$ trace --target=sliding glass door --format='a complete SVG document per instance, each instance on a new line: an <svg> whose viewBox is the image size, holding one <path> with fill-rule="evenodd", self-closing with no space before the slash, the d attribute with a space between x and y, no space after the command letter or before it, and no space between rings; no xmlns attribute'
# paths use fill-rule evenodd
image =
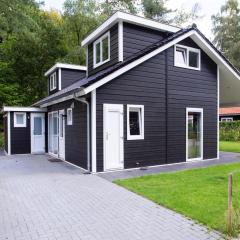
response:
<svg viewBox="0 0 240 240"><path fill-rule="evenodd" d="M202 159L203 157L203 111L202 109L194 108L187 108L186 120L187 130L187 139L186 143L187 143L186 149L187 155L187 160L193 160Z"/></svg>
<svg viewBox="0 0 240 240"><path fill-rule="evenodd" d="M58 112L52 112L48 114L48 148L49 153L56 155L58 155Z"/></svg>

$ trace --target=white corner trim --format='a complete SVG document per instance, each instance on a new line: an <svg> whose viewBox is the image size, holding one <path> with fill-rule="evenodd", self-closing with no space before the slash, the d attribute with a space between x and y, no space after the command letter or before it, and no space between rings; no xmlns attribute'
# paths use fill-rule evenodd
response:
<svg viewBox="0 0 240 240"><path fill-rule="evenodd" d="M93 68L97 68L97 67L102 65L107 62L110 61L110 33L109 31L103 35L93 43ZM102 59L103 57L103 39L105 39L108 38L108 57L107 59L103 61ZM100 44L100 62L98 63L96 63L96 46L99 42Z"/></svg>
<svg viewBox="0 0 240 240"><path fill-rule="evenodd" d="M9 111L7 114L7 126L8 130L7 128L8 140L8 155L11 155L11 119L10 118L11 116Z"/></svg>
<svg viewBox="0 0 240 240"><path fill-rule="evenodd" d="M220 139L220 135L219 122L219 116L220 100L220 78L219 67L217 64L217 158L219 158L219 148L220 150L219 146L220 142L219 143Z"/></svg>
<svg viewBox="0 0 240 240"><path fill-rule="evenodd" d="M122 21L135 24L135 25L147 27L156 30L171 32L175 33L176 32L180 30L180 28L169 25L163 24L153 20L138 16L133 15L131 14L118 11L109 18L101 25L84 39L80 45L85 46L98 37L117 22L122 20Z"/></svg>
<svg viewBox="0 0 240 240"><path fill-rule="evenodd" d="M203 108L191 108L187 107L186 110L186 121L185 119L186 125L186 159L187 163L189 161L199 160L203 160L203 150L204 152L203 145L203 127L204 129L203 120L204 117L203 112ZM201 120L200 118L201 124L201 147L200 145L201 149L201 154L200 158L189 159L188 156L188 113L190 112L194 112L201 113Z"/></svg>
<svg viewBox="0 0 240 240"><path fill-rule="evenodd" d="M119 62L122 62L123 60L123 22L121 21L119 21L118 26L118 54L119 52L118 56L119 54L118 58Z"/></svg>
<svg viewBox="0 0 240 240"><path fill-rule="evenodd" d="M136 60L114 72L105 77L93 84L86 88L81 90L77 95L77 96L81 96L86 94L103 85L113 79L126 72L131 69L147 60L172 46L178 42L190 36L196 32L193 29L185 34L179 37L159 48L151 52Z"/></svg>
<svg viewBox="0 0 240 240"><path fill-rule="evenodd" d="M97 170L96 147L96 90L93 90L91 93L91 147L92 145L91 152L92 169L92 173L93 172L95 173Z"/></svg>
<svg viewBox="0 0 240 240"><path fill-rule="evenodd" d="M27 107L10 107L6 106L5 108L4 106L2 112L45 112L48 110L44 108Z"/></svg>
<svg viewBox="0 0 240 240"><path fill-rule="evenodd" d="M50 68L50 69L45 72L44 76L47 76L56 69L59 68L63 68L76 70L80 70L85 71L87 70L86 66L77 65L73 64L59 63L57 63Z"/></svg>
<svg viewBox="0 0 240 240"><path fill-rule="evenodd" d="M59 68L58 71L58 90L61 90L62 88L62 75L61 68Z"/></svg>
<svg viewBox="0 0 240 240"><path fill-rule="evenodd" d="M132 105L128 104L127 107L127 140L143 140L144 138L144 105ZM140 109L141 113L141 118L139 122L139 126L140 134L138 135L130 135L130 130L129 113L131 108L134 109Z"/></svg>
<svg viewBox="0 0 240 240"><path fill-rule="evenodd" d="M175 67L179 67L193 70L197 70L200 71L201 69L201 50L196 48L189 47L185 45L176 44L175 46L174 44L174 65ZM178 47L184 49L186 49L186 65L182 65L176 62L176 51ZM189 54L190 50L192 52L198 53L198 60L199 66L197 68L189 66Z"/></svg>

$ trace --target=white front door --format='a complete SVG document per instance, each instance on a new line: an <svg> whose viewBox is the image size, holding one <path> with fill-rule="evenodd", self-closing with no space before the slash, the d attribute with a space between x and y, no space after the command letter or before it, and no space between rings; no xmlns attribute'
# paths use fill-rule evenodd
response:
<svg viewBox="0 0 240 240"><path fill-rule="evenodd" d="M31 113L31 153L44 153L45 151L45 114L43 113Z"/></svg>
<svg viewBox="0 0 240 240"><path fill-rule="evenodd" d="M59 113L59 158L64 159L65 159L65 114L64 110L60 110Z"/></svg>
<svg viewBox="0 0 240 240"><path fill-rule="evenodd" d="M115 104L104 104L104 170L118 169L122 169L123 167L123 105Z"/></svg>

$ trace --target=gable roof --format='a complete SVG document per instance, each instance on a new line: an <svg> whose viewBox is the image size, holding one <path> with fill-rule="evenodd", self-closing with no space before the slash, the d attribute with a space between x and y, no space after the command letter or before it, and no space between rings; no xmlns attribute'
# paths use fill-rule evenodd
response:
<svg viewBox="0 0 240 240"><path fill-rule="evenodd" d="M219 111L219 115L240 115L240 107L228 107L224 108L220 108Z"/></svg>
<svg viewBox="0 0 240 240"><path fill-rule="evenodd" d="M85 46L96 39L98 37L113 26L115 24L118 22L124 22L131 23L135 25L141 26L156 30L170 32L174 33L180 30L180 28L178 27L173 26L161 23L157 21L138 16L132 14L126 13L119 11L117 11L102 24L98 27L83 40L81 44L83 46Z"/></svg>
<svg viewBox="0 0 240 240"><path fill-rule="evenodd" d="M85 71L87 70L86 66L84 66L73 64L59 63L55 63L57 64L53 65L50 69L45 72L44 76L48 76L51 73L56 69L58 68L62 68L76 70Z"/></svg>
<svg viewBox="0 0 240 240"><path fill-rule="evenodd" d="M217 50L211 42L195 27L191 27L189 28L183 29L168 37L146 48L132 56L123 61L118 63L113 66L103 70L89 77L86 77L82 79L77 81L73 84L67 88L60 91L59 92L41 100L33 106L38 106L40 105L44 107L50 105L66 100L66 95L72 94L67 98L70 99L75 96L79 97L85 95L129 70L149 59L153 57L172 46L186 38L191 37L220 67L239 80L240 80L240 74L238 70L225 58L221 52Z"/></svg>

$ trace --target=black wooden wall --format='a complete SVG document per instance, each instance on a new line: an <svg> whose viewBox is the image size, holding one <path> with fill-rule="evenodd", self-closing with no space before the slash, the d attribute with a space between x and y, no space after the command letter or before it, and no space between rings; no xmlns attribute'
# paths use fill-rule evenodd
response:
<svg viewBox="0 0 240 240"><path fill-rule="evenodd" d="M10 120L11 126L11 130L10 128L11 134L11 154L23 154L30 153L31 151L31 138L30 133L31 135L30 128L30 112L26 113L26 127L14 127L14 114L12 111L10 115L11 116Z"/></svg>
<svg viewBox="0 0 240 240"><path fill-rule="evenodd" d="M78 80L83 79L86 75L86 71L75 70L71 69L66 69L62 68L61 71L61 79L62 83L61 84L61 88L63 89L72 84Z"/></svg>
<svg viewBox="0 0 240 240"><path fill-rule="evenodd" d="M201 71L175 67L173 63L174 48L173 47L161 53L99 88L96 90L97 104L97 171L103 171L103 103L124 104L124 167L128 168L140 166L146 166L170 163L182 162L186 161L186 108L190 107L203 108L204 123L204 149L203 153L204 159L214 158L217 157L217 65L201 50ZM126 125L126 108L127 104L133 104L144 105L145 117L145 136L144 140L127 140ZM189 39L181 43L194 47L196 47L194 42Z"/></svg>

